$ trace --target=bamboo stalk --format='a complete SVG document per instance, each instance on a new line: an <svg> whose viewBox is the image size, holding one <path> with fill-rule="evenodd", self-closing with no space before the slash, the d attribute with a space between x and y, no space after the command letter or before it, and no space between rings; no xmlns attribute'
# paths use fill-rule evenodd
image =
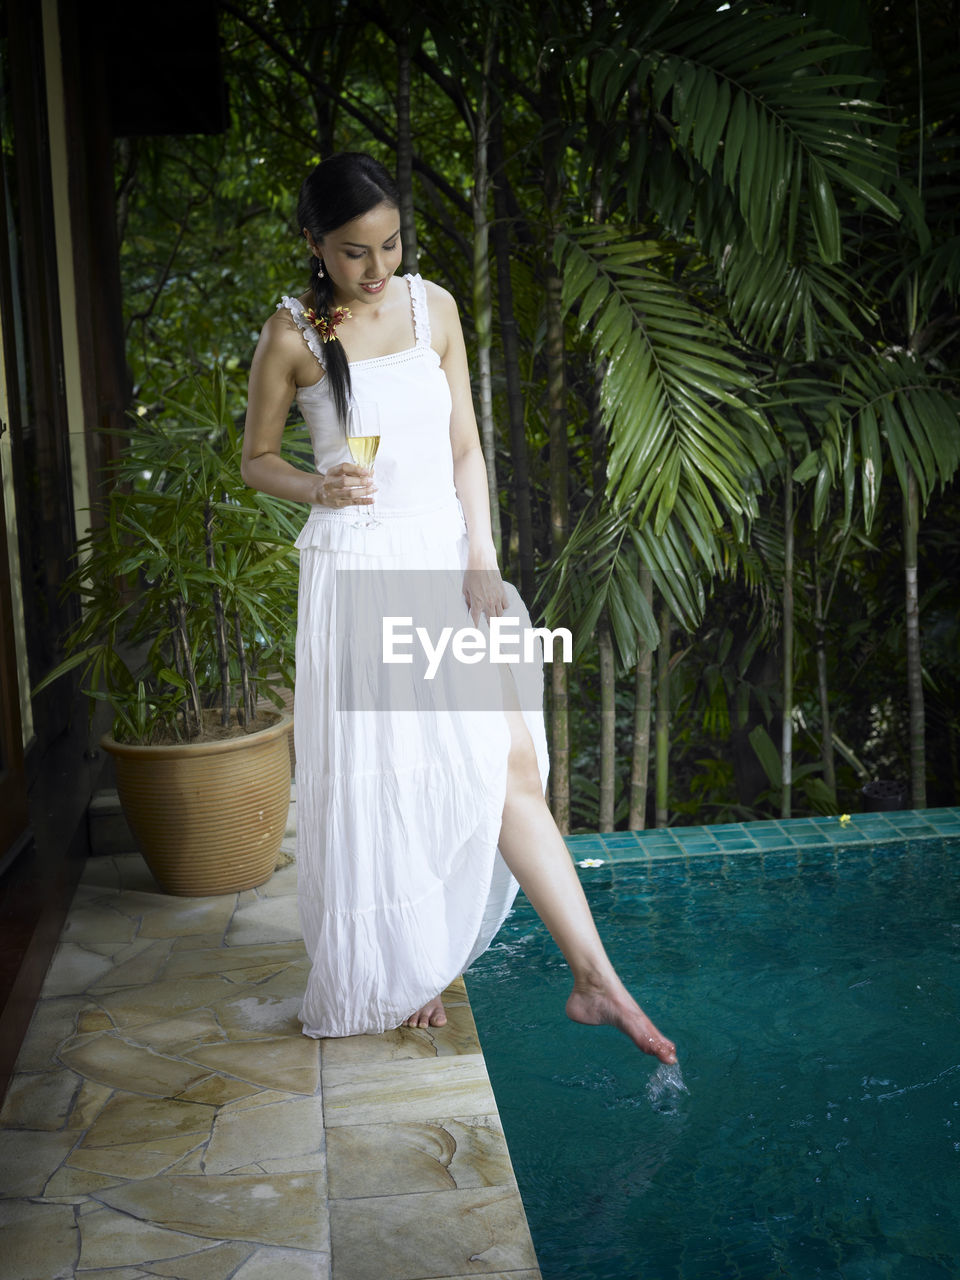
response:
<svg viewBox="0 0 960 1280"><path fill-rule="evenodd" d="M660 612L660 634L657 655L657 672L655 780L656 800L656 824L658 828L667 826L669 821L668 800L670 699L669 695L671 616L667 603L662 601Z"/></svg>
<svg viewBox="0 0 960 1280"><path fill-rule="evenodd" d="M488 25L484 48L480 95L474 118L474 176L472 207L474 231L473 274L474 327L476 333L481 440L487 475L492 534L498 557L502 557L502 539L496 463L496 437L493 414L491 359L492 333L492 308L489 243L489 156L490 122L489 83L496 47L496 22L493 10L488 10Z"/></svg>
<svg viewBox="0 0 960 1280"><path fill-rule="evenodd" d="M817 678L821 717L821 731L820 738L824 780L836 797L836 780L829 695L826 644L826 632L819 557L815 549L814 556L814 616Z"/></svg>
<svg viewBox="0 0 960 1280"><path fill-rule="evenodd" d="M189 686L191 700L193 704L196 729L198 734L203 731L202 708L196 674L190 649L186 615L186 604L182 597L178 597L176 605L177 615L177 625L179 633L184 663L184 674Z"/></svg>
<svg viewBox="0 0 960 1280"><path fill-rule="evenodd" d="M919 493L917 478L912 468L908 468L908 484L903 503L907 675L909 706L910 766L911 774L911 801L914 809L926 808L925 745L925 712L922 682L922 664L919 615L918 565Z"/></svg>
<svg viewBox="0 0 960 1280"><path fill-rule="evenodd" d="M652 689L652 651L644 641L640 639L636 675L629 822L630 830L644 830L646 823L646 806L650 752L650 740ZM653 589L652 574L648 567L642 566L639 573L642 593L652 606Z"/></svg>
<svg viewBox="0 0 960 1280"><path fill-rule="evenodd" d="M235 645L237 653L241 680L241 689L242 723L247 726L253 723L256 717L255 703L252 694L245 649L242 633L239 610L235 610L233 616Z"/></svg>
<svg viewBox="0 0 960 1280"><path fill-rule="evenodd" d="M403 252L403 273L416 274L419 269L419 254L412 184L413 150L411 127L411 61L409 40L405 33L397 43L398 64L397 78L397 182L400 199L401 240Z"/></svg>
<svg viewBox="0 0 960 1280"><path fill-rule="evenodd" d="M793 480L789 475L789 461L785 490L784 515L784 554L783 607L783 709L781 751L782 785L781 818L791 817L792 798L793 708L794 597L794 545Z"/></svg>
<svg viewBox="0 0 960 1280"><path fill-rule="evenodd" d="M221 685L221 727L228 728L231 722L231 693L226 624L220 588L214 583L211 589L215 621L215 633ZM212 571L216 566L213 536L214 514L212 504L208 497L205 504L204 518L207 566Z"/></svg>

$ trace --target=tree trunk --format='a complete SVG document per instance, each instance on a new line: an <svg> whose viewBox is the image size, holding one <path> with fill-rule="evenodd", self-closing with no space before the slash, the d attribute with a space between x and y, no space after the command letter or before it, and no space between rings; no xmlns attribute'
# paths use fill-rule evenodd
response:
<svg viewBox="0 0 960 1280"><path fill-rule="evenodd" d="M608 612L604 609L599 618L597 628L600 686L600 731L599 831L615 830L616 786L616 702L614 645ZM592 459L592 481L595 501L602 500L607 474L607 438L601 410L601 392L604 372L603 365L598 365L587 393Z"/></svg>
<svg viewBox="0 0 960 1280"><path fill-rule="evenodd" d="M530 608L535 595L535 567L529 457L526 438L522 380L520 370L518 329L515 313L511 274L511 250L502 136L502 113L496 109L491 120L491 163L495 221L492 230L497 268L499 327L503 356L513 477L512 496L519 566L520 594Z"/></svg>
<svg viewBox="0 0 960 1280"><path fill-rule="evenodd" d="M660 634L657 655L657 673L655 782L656 794L656 824L657 828L667 826L669 818L668 804L669 736L670 700L669 695L671 614L666 602L662 602L660 612Z"/></svg>
<svg viewBox="0 0 960 1280"><path fill-rule="evenodd" d="M793 483L788 459L784 509L784 570L783 593L783 707L782 730L782 785L781 818L791 817L792 794L793 671L794 633L794 538Z"/></svg>
<svg viewBox="0 0 960 1280"><path fill-rule="evenodd" d="M409 40L404 36L398 41L397 112L397 181L400 199L400 218L404 273L416 274L419 269L419 255L412 185L412 167L413 153L411 127L411 66Z"/></svg>
<svg viewBox="0 0 960 1280"><path fill-rule="evenodd" d="M481 93L475 114L474 145L474 180L472 200L474 231L473 277L474 322L477 344L477 355L480 401L480 434L486 466L493 540L499 557L502 552L502 542L499 499L496 469L496 437L493 416L491 361L492 329L492 306L490 274L488 197L489 193L489 84L496 47L496 30L495 19L491 11L488 17L488 27L484 50Z"/></svg>
<svg viewBox="0 0 960 1280"><path fill-rule="evenodd" d="M616 725L614 648L609 621L604 610L598 625L599 670L600 676L601 718L599 814L599 831L609 831L615 830L615 790L616 766L615 729Z"/></svg>
<svg viewBox="0 0 960 1280"><path fill-rule="evenodd" d="M552 57L546 57L541 69L541 106L544 124L543 139L544 184L547 233L544 248L545 278L544 282L549 443L551 540L553 555L559 554L569 537L568 450L565 401L564 329L562 303L562 282L554 262L554 250L561 220L562 117L559 91ZM570 767L568 675L565 663L551 663L552 726L551 796L554 818L562 834L568 833L570 826Z"/></svg>
<svg viewBox="0 0 960 1280"><path fill-rule="evenodd" d="M636 678L629 821L630 830L644 830L646 823L646 808L650 751L651 702L652 684L652 651L641 638L636 672ZM653 591L651 570L643 565L639 573L642 592L652 606Z"/></svg>
<svg viewBox="0 0 960 1280"><path fill-rule="evenodd" d="M909 704L910 763L911 775L911 803L916 810L926 808L925 749L925 722L919 616L918 567L919 499L917 480L913 470L908 469L908 492L904 495L903 514L904 537L906 629L907 673Z"/></svg>
<svg viewBox="0 0 960 1280"><path fill-rule="evenodd" d="M548 400L550 423L550 448L551 538L553 554L558 555L569 537L568 466L565 407L563 321L561 303L561 281L553 266L552 237L550 238L546 287L546 312L548 383ZM570 763L568 671L565 663L556 661L551 664L552 713L551 734L551 798L554 818L562 834L568 834L570 827Z"/></svg>
<svg viewBox="0 0 960 1280"><path fill-rule="evenodd" d="M814 553L814 616L817 678L821 719L821 756L824 780L836 798L836 780L829 695L825 621L819 555Z"/></svg>

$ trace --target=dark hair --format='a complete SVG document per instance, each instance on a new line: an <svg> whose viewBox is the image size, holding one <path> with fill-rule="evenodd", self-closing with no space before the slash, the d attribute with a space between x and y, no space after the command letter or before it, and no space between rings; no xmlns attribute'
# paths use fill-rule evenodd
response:
<svg viewBox="0 0 960 1280"><path fill-rule="evenodd" d="M399 195L395 182L383 165L363 153L342 152L331 156L316 166L302 183L297 208L297 225L300 230L306 229L316 243L346 223L367 213L383 202L399 209ZM348 363L340 342L330 342L325 347L326 370L340 424L346 424L351 385ZM334 302L333 285L328 275L319 276L320 259L311 256L311 283L314 299L314 309L318 316L329 316Z"/></svg>

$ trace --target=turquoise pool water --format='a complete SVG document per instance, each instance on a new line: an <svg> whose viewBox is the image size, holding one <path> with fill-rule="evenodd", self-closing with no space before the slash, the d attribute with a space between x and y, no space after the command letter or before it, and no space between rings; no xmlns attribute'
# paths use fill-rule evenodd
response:
<svg viewBox="0 0 960 1280"><path fill-rule="evenodd" d="M523 898L492 949L469 972L467 985L545 1280L754 1280L834 1277L849 1280L950 1280L960 1275L960 840L927 839L908 843L604 863L581 874L613 961L652 1017L677 1043L688 1094L666 1095L654 1106L646 1089L655 1065L613 1031L577 1027L562 1016L570 978L562 958Z"/></svg>

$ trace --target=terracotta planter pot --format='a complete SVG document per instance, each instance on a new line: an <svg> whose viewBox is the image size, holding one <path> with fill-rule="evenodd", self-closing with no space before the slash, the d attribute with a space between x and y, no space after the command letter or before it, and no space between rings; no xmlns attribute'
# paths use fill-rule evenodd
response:
<svg viewBox="0 0 960 1280"><path fill-rule="evenodd" d="M129 825L157 882L166 893L196 897L238 892L258 886L270 878L276 864L289 810L291 773L288 741L293 720L285 715L277 723L249 735L220 741L159 746L140 746L118 743L107 734L101 745L114 756L119 798Z"/></svg>

